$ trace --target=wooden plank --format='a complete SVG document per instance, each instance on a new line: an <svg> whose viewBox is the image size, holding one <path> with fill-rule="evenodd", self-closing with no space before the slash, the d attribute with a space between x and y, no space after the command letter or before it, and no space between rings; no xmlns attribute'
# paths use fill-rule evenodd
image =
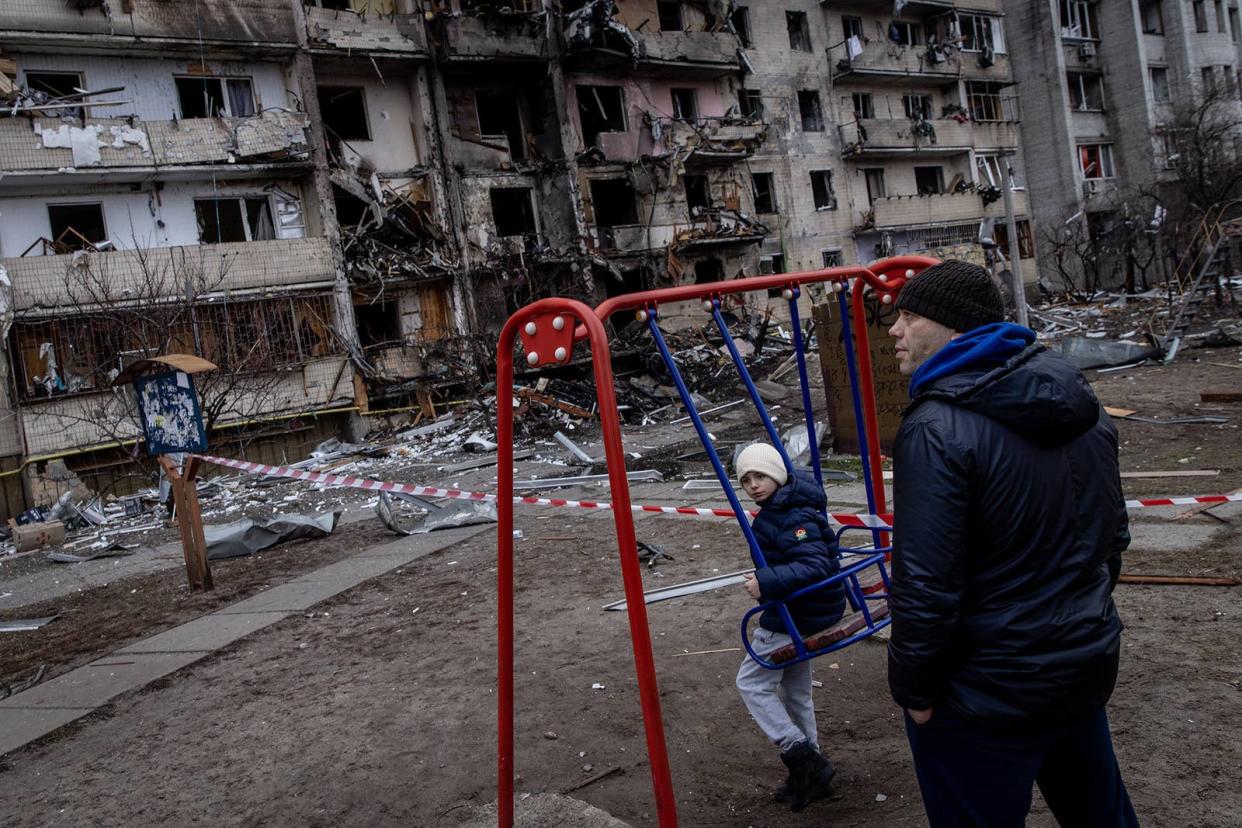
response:
<svg viewBox="0 0 1242 828"><path fill-rule="evenodd" d="M1120 583L1152 585L1178 585L1201 586L1238 586L1242 583L1239 579L1230 577L1203 577L1181 576L1141 575L1123 574L1118 578Z"/></svg>
<svg viewBox="0 0 1242 828"><path fill-rule="evenodd" d="M1180 470L1158 471L1143 471L1121 472L1120 478L1161 478L1184 477L1195 477L1218 476L1221 470L1211 469L1213 470Z"/></svg>
<svg viewBox="0 0 1242 828"><path fill-rule="evenodd" d="M1218 402L1223 403L1238 402L1242 402L1242 390L1225 390L1218 389L1214 390L1200 391L1201 402Z"/></svg>
<svg viewBox="0 0 1242 828"><path fill-rule="evenodd" d="M1107 406L1104 406L1106 413L1113 417L1126 417L1138 413L1134 410Z"/></svg>
<svg viewBox="0 0 1242 828"><path fill-rule="evenodd" d="M1210 510L1225 504L1220 502L1214 503L1199 504L1175 516L1173 520L1181 521L1202 513L1206 513ZM1238 488L1226 493L1232 495L1242 493L1242 488Z"/></svg>

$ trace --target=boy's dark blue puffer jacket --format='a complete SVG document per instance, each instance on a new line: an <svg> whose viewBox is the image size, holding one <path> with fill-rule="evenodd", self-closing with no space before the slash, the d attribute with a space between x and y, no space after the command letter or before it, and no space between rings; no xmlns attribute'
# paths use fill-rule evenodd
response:
<svg viewBox="0 0 1242 828"><path fill-rule="evenodd" d="M826 496L821 486L807 472L795 471L786 484L777 489L753 521L752 529L768 566L756 570L762 601L782 599L801 588L825 579L839 571L835 536L822 512L826 507ZM834 625L842 616L845 604L843 587L838 583L794 600L788 605L799 634L804 637ZM774 632L788 633L776 608L761 613L760 626Z"/></svg>

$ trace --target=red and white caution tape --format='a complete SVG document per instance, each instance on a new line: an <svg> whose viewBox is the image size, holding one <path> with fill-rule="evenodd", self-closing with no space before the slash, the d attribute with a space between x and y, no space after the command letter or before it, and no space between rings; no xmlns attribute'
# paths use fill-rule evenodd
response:
<svg viewBox="0 0 1242 828"><path fill-rule="evenodd" d="M1237 502L1242 501L1242 493L1234 494L1198 496L1184 496L1127 500L1125 501L1127 509L1134 509L1148 507L1179 506L1203 504L1218 504L1228 502Z"/></svg>
<svg viewBox="0 0 1242 828"><path fill-rule="evenodd" d="M496 502L495 494L389 482L351 476L308 471L282 466L273 466L212 456L197 455L202 461L251 473L295 479L326 485L401 493L425 497ZM1126 500L1127 509L1241 502L1242 493L1234 494L1155 498ZM693 516L734 518L732 509L647 505L632 505L632 511ZM839 513L829 515L830 521L839 526L887 529L892 528L892 514L879 515ZM613 505L609 502L533 497L513 497L513 503L529 505L611 510Z"/></svg>
<svg viewBox="0 0 1242 828"><path fill-rule="evenodd" d="M308 471L281 466L273 466L212 456L197 455L202 461L251 473L302 480L319 484L407 494L426 497L495 502L498 497L494 494L381 481L367 478ZM704 508L651 505L632 505L632 511L707 517L735 518L734 512L727 508ZM611 510L613 504L605 502L534 497L514 497L512 502L529 505ZM835 514L828 517L839 526L891 529L891 515Z"/></svg>

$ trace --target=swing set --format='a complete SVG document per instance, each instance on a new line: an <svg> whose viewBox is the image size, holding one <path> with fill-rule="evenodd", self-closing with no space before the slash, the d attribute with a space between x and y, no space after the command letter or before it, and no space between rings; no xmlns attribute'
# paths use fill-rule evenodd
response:
<svg viewBox="0 0 1242 828"><path fill-rule="evenodd" d="M634 659L659 825L665 828L678 825L653 657L605 323L615 312L632 311L648 329L735 514L756 568L766 565L743 507L657 323L661 304L698 300L715 324L771 442L791 472L794 467L720 312L723 296L777 289L788 304L813 473L823 485L798 304L803 284L827 283L837 296L869 512L874 515L886 513L876 403L868 338L865 299L868 289L889 305L908 278L938 261L925 256L901 256L879 260L866 267L853 266L646 291L613 297L594 308L567 298L545 298L520 309L508 319L500 335L497 358L498 444L498 813L500 828L512 827L514 815L514 715L513 428L514 351L518 338L528 367L568 364L575 342L586 341L590 347ZM780 669L848 646L888 625L888 530L866 527L873 534L870 549L827 579L799 590L782 600L765 602L746 612L741 623L742 642L750 656L767 669ZM797 631L787 606L791 599L840 583L853 611L831 630ZM746 630L753 615L775 608L791 633L792 643L765 659L753 653ZM879 578L866 586L859 577L874 566Z"/></svg>

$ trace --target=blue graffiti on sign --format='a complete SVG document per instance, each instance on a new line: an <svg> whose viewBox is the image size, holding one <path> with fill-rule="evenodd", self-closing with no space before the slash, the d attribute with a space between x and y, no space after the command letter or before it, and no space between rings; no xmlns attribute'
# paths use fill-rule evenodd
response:
<svg viewBox="0 0 1242 828"><path fill-rule="evenodd" d="M198 398L190 375L179 370L162 374L138 377L134 382L139 413L146 440L148 453L154 455L178 452L201 452L207 449L206 431Z"/></svg>

